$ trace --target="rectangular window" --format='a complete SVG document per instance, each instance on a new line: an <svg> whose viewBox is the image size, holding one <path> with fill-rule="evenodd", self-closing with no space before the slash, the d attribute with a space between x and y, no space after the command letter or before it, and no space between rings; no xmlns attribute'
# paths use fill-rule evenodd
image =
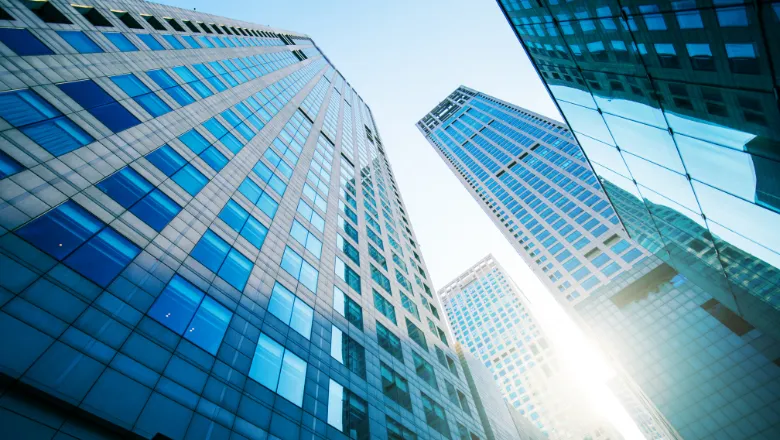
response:
<svg viewBox="0 0 780 440"><path fill-rule="evenodd" d="M128 210L159 233L181 210L181 207L134 170L128 166L96 184L96 187L108 195L123 207Z"/></svg>
<svg viewBox="0 0 780 440"><path fill-rule="evenodd" d="M421 392L421 397L426 418L427 424L432 428L447 438L451 437L445 411L442 406L441 406L425 394Z"/></svg>
<svg viewBox="0 0 780 440"><path fill-rule="evenodd" d="M427 351L428 349L427 343L424 335L423 331L406 318L406 322L407 330L409 337L421 347Z"/></svg>
<svg viewBox="0 0 780 440"><path fill-rule="evenodd" d="M306 378L307 363L265 334L261 332L249 371L249 377L288 400L299 407L302 407L302 403Z"/></svg>
<svg viewBox="0 0 780 440"><path fill-rule="evenodd" d="M208 269L217 274L234 287L240 291L244 289L254 264L246 257L230 245L209 228L193 249L190 256L202 264Z"/></svg>
<svg viewBox="0 0 780 440"><path fill-rule="evenodd" d="M322 249L322 242L310 232L300 223L296 220L294 220L290 231L290 235L313 255L318 259L320 258Z"/></svg>
<svg viewBox="0 0 780 440"><path fill-rule="evenodd" d="M411 412L412 410L411 396L410 395L408 381L384 363L380 361L380 372L382 380L383 394L407 410Z"/></svg>
<svg viewBox="0 0 780 440"><path fill-rule="evenodd" d="M58 87L66 94L85 109L93 116L110 130L116 133L127 129L141 123L137 118L92 80L79 81L58 84Z"/></svg>
<svg viewBox="0 0 780 440"><path fill-rule="evenodd" d="M371 276L373 280L385 290L388 294L392 295L392 292L390 282L388 278L372 265L370 265Z"/></svg>
<svg viewBox="0 0 780 440"><path fill-rule="evenodd" d="M375 290L372 289L374 297L374 302L375 308L379 311L386 317L394 324L397 325L395 310L394 306Z"/></svg>
<svg viewBox="0 0 780 440"><path fill-rule="evenodd" d="M345 239L341 235L337 234L337 248L346 254L355 264L359 266L360 264L359 252L357 248L356 248Z"/></svg>
<svg viewBox="0 0 780 440"><path fill-rule="evenodd" d="M276 282L274 286L268 306L268 311L307 339L310 339L313 319L313 309L281 284Z"/></svg>
<svg viewBox="0 0 780 440"><path fill-rule="evenodd" d="M358 440L370 439L368 411L368 403L335 381L330 378L328 396L328 407L327 420L329 425L344 433L350 438Z"/></svg>
<svg viewBox="0 0 780 440"><path fill-rule="evenodd" d="M388 268L386 262L386 258L376 249L369 243L368 246L369 250L369 254L375 262L377 262L383 269L387 270Z"/></svg>
<svg viewBox="0 0 780 440"><path fill-rule="evenodd" d="M301 199L297 207L297 212L301 214L303 218L309 221L316 229L322 233L324 233L325 222L323 218L313 210L313 208Z"/></svg>
<svg viewBox="0 0 780 440"><path fill-rule="evenodd" d="M351 323L361 330L363 329L363 320L362 309L359 304L352 299L340 289L336 286L334 286L333 303L333 307L336 311L347 319Z"/></svg>
<svg viewBox="0 0 780 440"><path fill-rule="evenodd" d="M353 339L344 333L336 326L332 326L331 341L331 356L345 366L351 371L362 378L366 379L366 366L365 349Z"/></svg>
<svg viewBox="0 0 780 440"><path fill-rule="evenodd" d="M335 257L335 267L334 269L337 276L346 283L354 290L359 294L362 294L361 285L361 280L359 274L351 268L351 267L338 257Z"/></svg>
<svg viewBox="0 0 780 440"><path fill-rule="evenodd" d="M377 332L378 342L381 347L397 359L403 361L403 357L400 339L383 325L377 321Z"/></svg>
<svg viewBox="0 0 780 440"><path fill-rule="evenodd" d="M175 275L158 297L148 312L149 316L210 353L216 355L233 314L226 308L178 275Z"/></svg>
<svg viewBox="0 0 780 440"><path fill-rule="evenodd" d="M418 320L420 320L420 316L416 305L413 301L402 292L399 292L401 297L402 306L411 314Z"/></svg>
<svg viewBox="0 0 780 440"><path fill-rule="evenodd" d="M436 379L435 372L432 365L419 355L413 350L412 355L414 362L417 375L425 382L429 385L435 389L437 389L437 383Z"/></svg>
<svg viewBox="0 0 780 440"><path fill-rule="evenodd" d="M317 285L319 273L315 268L289 247L286 247L280 265L283 269L291 275L312 292L316 294L317 290Z"/></svg>
<svg viewBox="0 0 780 440"><path fill-rule="evenodd" d="M85 54L90 53L100 53L104 51L90 38L84 33L80 31L56 31L60 36L79 53Z"/></svg>
<svg viewBox="0 0 780 440"><path fill-rule="evenodd" d="M386 415L387 432L388 440L418 440L417 434L403 425Z"/></svg>
<svg viewBox="0 0 780 440"><path fill-rule="evenodd" d="M120 51L125 52L137 51L138 49L126 36L120 33L109 33L107 32L103 34L113 45L117 47Z"/></svg>

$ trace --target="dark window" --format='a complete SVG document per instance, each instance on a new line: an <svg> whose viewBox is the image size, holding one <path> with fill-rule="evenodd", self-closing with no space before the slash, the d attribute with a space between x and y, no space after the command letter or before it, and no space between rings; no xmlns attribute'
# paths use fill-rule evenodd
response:
<svg viewBox="0 0 780 440"><path fill-rule="evenodd" d="M115 132L119 132L139 124L141 122L92 80L81 81L59 84L58 87L108 128Z"/></svg>
<svg viewBox="0 0 780 440"><path fill-rule="evenodd" d="M738 336L742 336L755 328L749 323L722 304L713 298L701 305L702 308L719 321L730 330Z"/></svg>
<svg viewBox="0 0 780 440"><path fill-rule="evenodd" d="M383 325L377 321L377 336L379 345L394 357L399 360L403 361L403 357L400 339Z"/></svg>
<svg viewBox="0 0 780 440"><path fill-rule="evenodd" d="M145 20L156 30L162 31L166 31L167 30L163 24L155 17L149 14L143 14L143 13L139 15Z"/></svg>
<svg viewBox="0 0 780 440"><path fill-rule="evenodd" d="M14 18L4 9L0 7L0 20L14 20Z"/></svg>
<svg viewBox="0 0 780 440"><path fill-rule="evenodd" d="M79 5L72 4L71 6L79 13L87 19L93 26L113 27L113 25L101 14L93 7L89 6Z"/></svg>
<svg viewBox="0 0 780 440"><path fill-rule="evenodd" d="M49 55L55 53L27 29L0 28L0 41L19 56L33 55Z"/></svg>
<svg viewBox="0 0 780 440"><path fill-rule="evenodd" d="M48 1L42 1L24 0L23 3L36 15L46 23L69 24L73 23L60 11Z"/></svg>
<svg viewBox="0 0 780 440"><path fill-rule="evenodd" d="M446 414L442 406L437 403L425 394L420 392L426 419L426 421L429 426L449 439L451 437L449 428L446 417Z"/></svg>
<svg viewBox="0 0 780 440"><path fill-rule="evenodd" d="M0 151L0 179L3 179L18 172L23 170L24 168L20 163L2 151Z"/></svg>
<svg viewBox="0 0 780 440"><path fill-rule="evenodd" d="M111 11L126 27L134 29L144 29L142 25L132 16L126 11L113 10Z"/></svg>
<svg viewBox="0 0 780 440"><path fill-rule="evenodd" d="M196 33L200 33L200 31L197 26L190 21L191 20L182 20L183 23L189 28L191 32Z"/></svg>
<svg viewBox="0 0 780 440"><path fill-rule="evenodd" d="M380 372L382 380L382 387L384 395L388 397L402 407L411 412L412 410L411 396L410 395L408 381L384 363L380 361Z"/></svg>
<svg viewBox="0 0 780 440"><path fill-rule="evenodd" d="M412 355L414 362L417 375L425 382L429 385L435 389L437 389L437 383L436 379L435 372L432 365L414 351L412 351Z"/></svg>
<svg viewBox="0 0 780 440"><path fill-rule="evenodd" d="M327 416L328 424L344 433L352 440L369 440L370 436L369 427L368 407L367 402L343 386L331 379L329 383Z"/></svg>
<svg viewBox="0 0 780 440"><path fill-rule="evenodd" d="M185 32L185 30L174 18L168 17L163 17L164 20L175 30L179 32Z"/></svg>

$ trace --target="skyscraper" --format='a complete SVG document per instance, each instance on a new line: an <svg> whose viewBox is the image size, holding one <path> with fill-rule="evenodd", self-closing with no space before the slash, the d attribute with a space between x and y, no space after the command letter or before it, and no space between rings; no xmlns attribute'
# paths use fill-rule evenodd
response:
<svg viewBox="0 0 780 440"><path fill-rule="evenodd" d="M505 401L552 439L581 439L600 430L606 433L612 426L589 411L580 395L568 388L569 382L561 366L556 352L529 310L530 305L525 297L494 258L489 254L440 290L442 301L455 336L468 363L479 362L490 371ZM602 438L620 438L613 435Z"/></svg>
<svg viewBox="0 0 780 440"><path fill-rule="evenodd" d="M753 3L737 1L605 2L573 6L557 2L531 3L505 0L498 2L605 187L630 235L743 319L780 339L778 312L780 305L780 243L776 225L780 223L778 175L780 155L780 110L777 99L780 38L780 3L767 1ZM637 203L614 200L631 196Z"/></svg>
<svg viewBox="0 0 780 440"><path fill-rule="evenodd" d="M307 35L142 1L91 1L85 6L56 1L3 2L0 11L0 53L3 69L0 97L0 340L0 438L88 437L259 438L485 439L483 430L429 279L371 111Z"/></svg>
<svg viewBox="0 0 780 440"><path fill-rule="evenodd" d="M437 106L417 124L422 133L543 283L565 303L576 304L595 289L631 266L633 262L648 254L646 250L630 242L603 190L569 131L558 122L468 88L461 86Z"/></svg>

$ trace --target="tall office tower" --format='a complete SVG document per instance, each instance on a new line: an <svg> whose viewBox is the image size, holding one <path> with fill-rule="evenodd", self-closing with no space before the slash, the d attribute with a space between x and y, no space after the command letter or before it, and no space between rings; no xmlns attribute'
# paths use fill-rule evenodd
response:
<svg viewBox="0 0 780 440"><path fill-rule="evenodd" d="M484 439L482 426L442 317L440 303L429 287L424 263L369 108L306 35L142 1L90 0L86 6L57 1L1 1L0 54L3 68L0 98L0 395L0 438L96 437L115 438L163 436L185 438Z"/></svg>
<svg viewBox="0 0 780 440"><path fill-rule="evenodd" d="M577 4L550 1L534 3L505 0L498 2L514 30L613 201L617 212L630 235L737 315L763 331L780 339L780 233L780 186L777 178L780 166L780 109L777 98L780 74L780 2L711 1L629 2L608 1ZM636 203L614 201L624 195L630 196Z"/></svg>
<svg viewBox="0 0 780 440"><path fill-rule="evenodd" d="M468 88L461 86L437 106L418 123L418 127L445 162L474 197L537 276L559 298L572 305L582 301L592 291L631 266L632 262L647 254L644 249L626 240L626 234L600 185L568 129L558 122Z"/></svg>
<svg viewBox="0 0 780 440"><path fill-rule="evenodd" d="M545 438L543 432L519 414L517 410L506 402L493 377L493 373L485 367L481 360L474 357L471 353L464 350L461 344L456 342L456 350L465 374L488 440L532 440ZM513 411L525 421L522 425L516 426L512 415Z"/></svg>
<svg viewBox="0 0 780 440"><path fill-rule="evenodd" d="M577 394L566 389L567 380L559 364L556 353L529 310L529 302L493 257L488 255L440 290L441 299L456 338L461 345L464 355L471 355L489 369L504 399L552 439L578 439L606 428L608 424L589 413Z"/></svg>

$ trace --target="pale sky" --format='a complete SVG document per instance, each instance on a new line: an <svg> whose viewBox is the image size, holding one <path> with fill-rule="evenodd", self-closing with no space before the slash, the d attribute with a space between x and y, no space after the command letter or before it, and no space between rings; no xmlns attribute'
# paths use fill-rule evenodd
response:
<svg viewBox="0 0 780 440"><path fill-rule="evenodd" d="M228 0L156 0L163 3L308 34L341 73L371 107L435 287L440 288L490 252L496 257L534 304L534 313L560 349L561 355L577 373L595 407L599 408L628 439L642 438L635 425L601 384L608 372L566 315L416 128L415 123L461 84L561 121L556 107L494 0Z"/></svg>

